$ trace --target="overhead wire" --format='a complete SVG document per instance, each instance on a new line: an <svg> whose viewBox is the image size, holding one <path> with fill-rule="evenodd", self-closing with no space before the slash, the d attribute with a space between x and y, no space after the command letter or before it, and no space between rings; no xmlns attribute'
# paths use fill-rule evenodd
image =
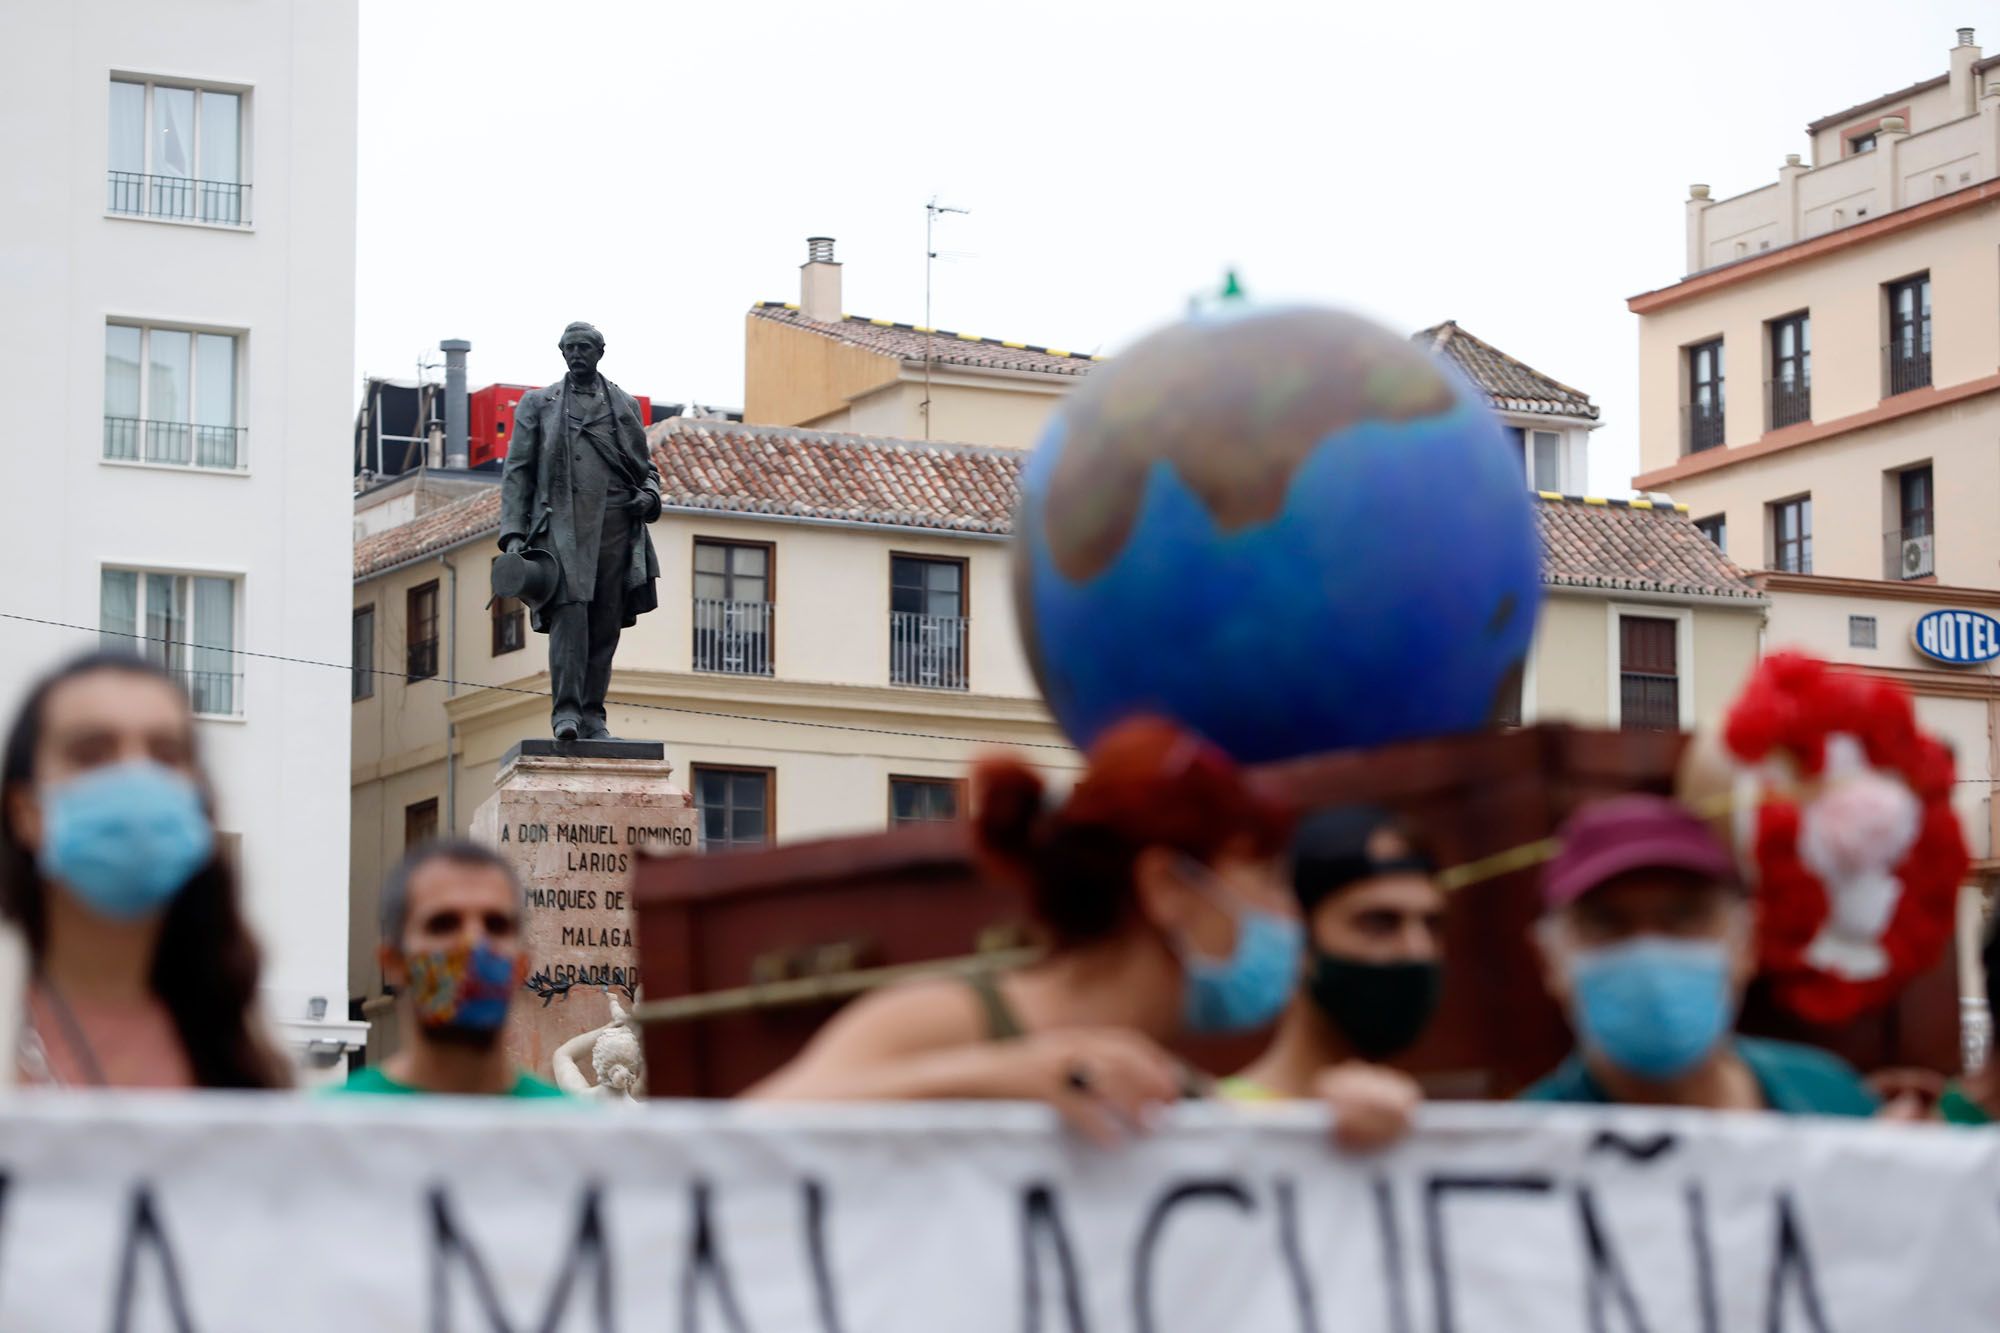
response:
<svg viewBox="0 0 2000 1333"><path fill-rule="evenodd" d="M707 718L881 736L1014 748L1071 751L1072 747L1061 743L999 739L733 712L676 705L618 700L616 706ZM161 636L110 630L15 613L0 612L0 619L160 645L226 653L236 657L337 670L352 676L356 672L411 681L406 673L286 655L201 644ZM453 688L487 690L553 700L552 692L513 685L468 681L440 675L417 678Z"/></svg>

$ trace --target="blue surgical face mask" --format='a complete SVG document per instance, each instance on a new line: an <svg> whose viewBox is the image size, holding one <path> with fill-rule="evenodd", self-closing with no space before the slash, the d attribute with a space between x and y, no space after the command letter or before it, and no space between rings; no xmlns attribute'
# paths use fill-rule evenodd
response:
<svg viewBox="0 0 2000 1333"><path fill-rule="evenodd" d="M1185 947L1180 951L1185 974L1183 1022L1192 1033L1225 1033L1259 1029L1274 1020L1288 1002L1299 974L1303 942L1302 926L1289 916L1243 904L1221 889L1212 894L1236 918L1237 936L1233 953L1224 960L1203 959ZM1214 873L1203 866L1198 872L1212 877Z"/></svg>
<svg viewBox="0 0 2000 1333"><path fill-rule="evenodd" d="M186 776L153 762L142 760L95 768L42 791L43 837L37 860L42 875L65 886L100 916L121 920L137 920L163 909L214 855L214 833L196 785Z"/></svg>
<svg viewBox="0 0 2000 1333"><path fill-rule="evenodd" d="M1730 977L1728 944L1720 940L1683 940L1642 936L1628 942L1576 954L1569 963L1574 1022L1585 1045L1622 1070L1645 1080L1664 1081L1692 1071L1725 1037L1733 1023L1735 1002Z"/></svg>

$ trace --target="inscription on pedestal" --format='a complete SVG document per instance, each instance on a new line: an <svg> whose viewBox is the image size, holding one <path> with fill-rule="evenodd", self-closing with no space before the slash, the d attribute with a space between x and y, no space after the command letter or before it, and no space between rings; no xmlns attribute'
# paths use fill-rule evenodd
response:
<svg viewBox="0 0 2000 1333"><path fill-rule="evenodd" d="M510 1051L524 1064L546 1075L551 1054L564 1040L608 1022L610 993L632 1002L639 980L634 954L635 925L630 902L632 872L639 853L689 851L696 847L695 816L689 795L670 781L671 767L661 760L522 754L503 764L495 791L474 816L472 834L513 861L527 889L525 945L531 961L530 978L508 1034Z"/></svg>

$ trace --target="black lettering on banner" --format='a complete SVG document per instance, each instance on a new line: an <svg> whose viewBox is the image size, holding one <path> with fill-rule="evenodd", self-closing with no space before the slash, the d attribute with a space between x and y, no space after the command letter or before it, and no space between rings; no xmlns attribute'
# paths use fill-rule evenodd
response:
<svg viewBox="0 0 2000 1333"><path fill-rule="evenodd" d="M1649 1162L1678 1146L1677 1136L1669 1132L1647 1137L1628 1137L1614 1130L1606 1129L1598 1132L1590 1144L1589 1151L1593 1153L1604 1151L1617 1152L1634 1161Z"/></svg>
<svg viewBox="0 0 2000 1333"><path fill-rule="evenodd" d="M1288 1179L1275 1182L1281 1248L1298 1309L1301 1333L1319 1333L1314 1291L1302 1255L1298 1231L1295 1183Z"/></svg>
<svg viewBox="0 0 2000 1333"><path fill-rule="evenodd" d="M1390 1333L1409 1333L1411 1326L1401 1236L1391 1187L1387 1178L1378 1174L1371 1180L1377 1226L1381 1236L1384 1265L1384 1284L1387 1301Z"/></svg>
<svg viewBox="0 0 2000 1333"><path fill-rule="evenodd" d="M195 1323L190 1315L174 1250L160 1222L149 1185L142 1182L135 1189L118 1266L118 1276L110 1323L111 1333L127 1333L134 1325L134 1304L140 1248L151 1249L162 1281L171 1327L178 1333L194 1333Z"/></svg>
<svg viewBox="0 0 2000 1333"><path fill-rule="evenodd" d="M1605 1309L1607 1289L1616 1300L1626 1326L1635 1333L1648 1333L1649 1327L1639 1308L1626 1273L1608 1243L1592 1190L1587 1186L1580 1186L1576 1195L1578 1214L1587 1249L1588 1267L1586 1312L1591 1333L1606 1333L1608 1326Z"/></svg>
<svg viewBox="0 0 2000 1333"><path fill-rule="evenodd" d="M819 1181L809 1180L804 1185L804 1201L809 1259L822 1333L842 1333L843 1327L839 1315L828 1258L825 1231L826 1200L824 1187Z"/></svg>
<svg viewBox="0 0 2000 1333"><path fill-rule="evenodd" d="M1170 1212L1183 1204L1203 1199L1225 1201L1243 1213L1254 1211L1255 1204L1247 1189L1237 1181L1226 1179L1186 1181L1170 1187L1153 1204L1142 1226L1133 1261L1133 1295L1134 1327L1141 1333L1151 1333L1156 1326L1152 1306L1151 1280L1155 1249Z"/></svg>
<svg viewBox="0 0 2000 1333"><path fill-rule="evenodd" d="M682 1280L680 1333L695 1333L701 1326L699 1316L699 1289L705 1273L715 1289L725 1321L733 1333L747 1333L747 1327L736 1299L729 1273L715 1242L710 1206L711 1191L708 1182L697 1182L693 1187L691 1201L693 1237Z"/></svg>
<svg viewBox="0 0 2000 1333"><path fill-rule="evenodd" d="M1551 1178L1540 1175L1514 1176L1432 1176L1426 1182L1425 1217L1435 1325L1439 1333L1453 1333L1455 1326L1451 1297L1451 1284L1443 1218L1446 1195L1454 1192L1487 1194L1510 1193L1546 1195L1554 1188Z"/></svg>
<svg viewBox="0 0 2000 1333"><path fill-rule="evenodd" d="M1778 1232L1773 1260L1765 1325L1767 1333L1782 1333L1787 1326L1783 1313L1786 1279L1789 1274L1799 1293L1808 1327L1816 1333L1831 1333L1814 1275L1812 1258L1796 1216L1790 1191L1781 1191L1778 1196Z"/></svg>
<svg viewBox="0 0 2000 1333"><path fill-rule="evenodd" d="M1052 1241L1062 1284L1062 1297L1069 1333L1088 1333L1089 1325L1083 1307L1075 1257L1053 1192L1046 1184L1036 1184L1023 1192L1021 1209L1024 1280L1024 1333L1040 1333L1042 1308L1041 1270L1038 1255L1038 1232L1046 1232Z"/></svg>
<svg viewBox="0 0 2000 1333"><path fill-rule="evenodd" d="M455 1256L463 1268L476 1294L490 1333L514 1333L516 1326L505 1316L485 1261L455 1224L445 1188L433 1185L428 1194L432 1225L430 1326L433 1333L450 1333L453 1327L450 1305L450 1263ZM595 1279L588 1299L594 1308L598 1333L613 1333L613 1269L601 1219L599 1187L592 1183L583 1190L575 1239L552 1286L540 1321L530 1327L552 1333L567 1310L580 1268L589 1263Z"/></svg>
<svg viewBox="0 0 2000 1333"><path fill-rule="evenodd" d="M1689 1215L1690 1241L1695 1261L1698 1306L1701 1313L1701 1333L1720 1333L1719 1305L1712 1248L1707 1223L1706 1199L1700 1184L1691 1182L1686 1191Z"/></svg>

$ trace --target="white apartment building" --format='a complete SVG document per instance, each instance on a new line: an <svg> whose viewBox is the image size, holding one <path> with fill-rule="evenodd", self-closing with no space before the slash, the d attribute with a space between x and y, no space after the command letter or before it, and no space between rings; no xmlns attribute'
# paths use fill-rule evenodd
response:
<svg viewBox="0 0 2000 1333"><path fill-rule="evenodd" d="M99 641L137 646L187 681L218 794L220 823L239 855L250 913L265 945L266 1002L277 1030L309 1069L330 1065L363 1029L346 1016L348 675L347 650L351 493L346 425L353 399L357 11L351 0L65 0L0 10L0 47L10 54L0 109L15 154L0 241L0 357L21 392L0 472L9 507L0 552L13 572L0 611L51 623L0 622L0 708L10 713L36 675Z"/></svg>

